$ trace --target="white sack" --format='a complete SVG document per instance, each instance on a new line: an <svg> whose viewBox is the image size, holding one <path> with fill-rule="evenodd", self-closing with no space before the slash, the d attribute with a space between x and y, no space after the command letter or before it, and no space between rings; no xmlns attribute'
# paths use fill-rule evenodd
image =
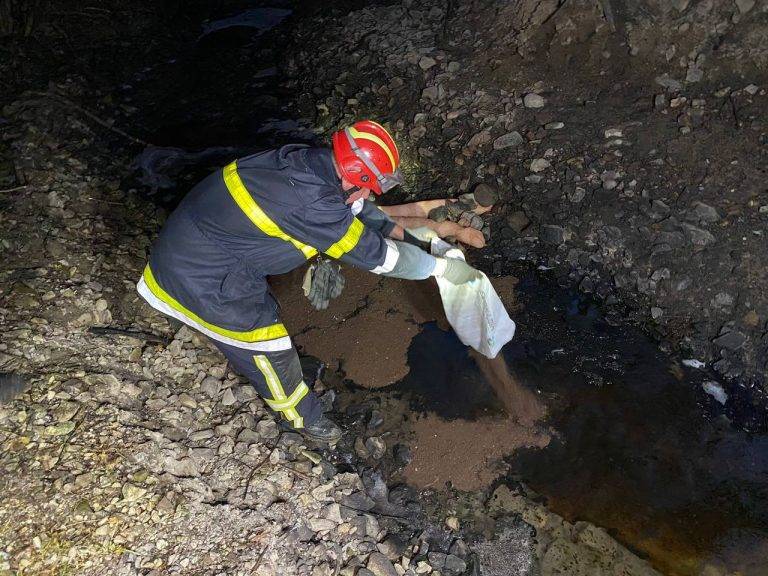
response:
<svg viewBox="0 0 768 576"><path fill-rule="evenodd" d="M441 278L436 279L447 319L462 342L489 358L494 358L505 344L514 337L516 326L514 322L509 316L504 306L485 273L479 272L481 278L466 284L457 286ZM431 242L431 252L436 256L465 259L462 252L439 238L433 238Z"/></svg>

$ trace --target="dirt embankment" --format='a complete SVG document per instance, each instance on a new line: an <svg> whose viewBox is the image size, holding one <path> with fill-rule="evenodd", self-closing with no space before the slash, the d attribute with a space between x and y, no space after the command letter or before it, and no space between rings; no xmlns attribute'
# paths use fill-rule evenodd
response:
<svg viewBox="0 0 768 576"><path fill-rule="evenodd" d="M555 574L566 566L625 566L630 575L655 573L604 533L600 541L574 537L583 532L520 494L511 507L494 512L503 518L524 513L532 524L547 519L534 543L527 523L518 520L514 530L471 549L462 537L463 528L449 510L439 510L426 523L417 494L407 490L389 491L378 470L345 451L340 455L317 451L297 435L283 432L262 402L205 339L185 328L173 333L166 319L139 301L134 285L165 212L120 186L119 177L130 172L129 158L106 154L94 156L89 143L96 137L44 99L32 98L13 107L11 144L26 183L3 200L4 233L0 239L9 256L2 271L3 301L0 337L0 371L26 375L24 391L0 407L0 465L4 497L0 503L0 572L104 574L160 574L353 575L369 569L375 574L415 574L413 567L458 576L483 563L492 574L531 574L545 558L544 574ZM126 328L127 335L93 335L88 329L94 326ZM512 573L496 561L512 549L518 559ZM359 307L353 288L339 305L350 314ZM327 359L344 356L351 346L336 339ZM340 473L331 462L353 463L360 471ZM314 342L323 344L322 334L333 329L321 323ZM416 316L416 304L407 304L399 313ZM352 364L364 378L369 363ZM394 365L403 370L405 357L399 352ZM378 335L368 331L366 345L371 345ZM510 281L499 293L511 296ZM363 341L351 343L363 354ZM600 555L608 542L611 556ZM387 281L393 291L403 284Z"/></svg>

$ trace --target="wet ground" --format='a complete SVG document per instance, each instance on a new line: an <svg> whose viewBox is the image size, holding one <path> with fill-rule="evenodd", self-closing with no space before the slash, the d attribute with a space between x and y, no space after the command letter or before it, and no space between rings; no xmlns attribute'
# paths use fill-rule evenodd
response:
<svg viewBox="0 0 768 576"><path fill-rule="evenodd" d="M754 576L768 573L768 438L763 431L765 424L739 413L740 391L731 389L725 407L703 389L706 382L711 390L721 386L709 374L690 368L658 351L658 347L640 332L620 326L611 326L594 305L531 274L520 284L519 297L523 306L514 317L519 327L517 337L502 351L517 379L538 392L549 412L546 424L553 438L542 447L519 449L505 459L510 467L505 482L522 481L545 498L549 507L570 521L586 520L603 527L629 547L650 558L659 569L670 574L700 574L706 565ZM419 441L418 421L425 417L435 418L432 430L445 435L462 428L461 434L473 434L469 423L498 423L501 406L473 359L452 333L445 332L432 323L414 338L407 358L412 372L397 385L374 393L391 430L404 429L412 444ZM454 445L468 467L488 440L478 436L465 445ZM421 486L442 490L453 472L437 466L445 475ZM354 401L365 401L358 391ZM503 428L488 429L503 434Z"/></svg>

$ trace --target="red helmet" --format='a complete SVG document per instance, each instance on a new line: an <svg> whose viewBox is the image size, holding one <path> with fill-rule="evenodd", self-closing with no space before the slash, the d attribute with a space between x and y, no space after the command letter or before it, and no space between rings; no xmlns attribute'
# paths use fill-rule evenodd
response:
<svg viewBox="0 0 768 576"><path fill-rule="evenodd" d="M398 150L390 134L378 123L368 120L363 120L333 134L332 138L333 154L341 175L349 182L359 187L371 189L375 194L381 194L400 184L402 180L398 169L400 161Z"/></svg>

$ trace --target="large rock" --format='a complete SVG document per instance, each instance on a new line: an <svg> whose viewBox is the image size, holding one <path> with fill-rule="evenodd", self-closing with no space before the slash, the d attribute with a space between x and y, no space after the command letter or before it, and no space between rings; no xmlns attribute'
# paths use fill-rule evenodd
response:
<svg viewBox="0 0 768 576"><path fill-rule="evenodd" d="M714 223L720 219L720 215L715 208L702 202L695 202L686 215L687 219L698 222Z"/></svg>
<svg viewBox="0 0 768 576"><path fill-rule="evenodd" d="M200 477L201 473L197 463L192 458L186 457L178 460L173 457L168 457L165 461L163 465L164 470L173 476L182 477Z"/></svg>
<svg viewBox="0 0 768 576"><path fill-rule="evenodd" d="M712 244L716 241L715 237L708 231L701 229L689 224L683 223L681 226L689 240L694 246L702 247L702 248Z"/></svg>
<svg viewBox="0 0 768 576"><path fill-rule="evenodd" d="M524 139L520 133L516 131L512 131L499 137L494 140L493 144L493 148L497 150L509 148L518 146L524 143Z"/></svg>
<svg viewBox="0 0 768 576"><path fill-rule="evenodd" d="M474 154L477 150L477 149L491 141L491 133L487 130L483 130L473 135L467 143L466 145L466 149L470 154Z"/></svg>
<svg viewBox="0 0 768 576"><path fill-rule="evenodd" d="M498 193L493 187L485 183L480 183L474 188L473 193L474 199L480 206L487 207L491 206L498 200Z"/></svg>
<svg viewBox="0 0 768 576"><path fill-rule="evenodd" d="M719 336L713 340L713 344L719 348L724 348L732 351L740 348L746 343L746 337L741 331L730 331Z"/></svg>
<svg viewBox="0 0 768 576"><path fill-rule="evenodd" d="M735 0L735 3L740 13L744 14L750 11L756 4L756 0Z"/></svg>
<svg viewBox="0 0 768 576"><path fill-rule="evenodd" d="M508 215L506 219L508 226L514 230L519 234L529 226L530 220L523 211L515 211Z"/></svg>
<svg viewBox="0 0 768 576"><path fill-rule="evenodd" d="M523 101L526 108L534 108L536 109L544 107L545 101L543 97L538 94L534 93L529 93L524 96Z"/></svg>
<svg viewBox="0 0 768 576"><path fill-rule="evenodd" d="M398 572L396 571L392 562L383 554L379 552L372 552L367 563L367 569L371 571L376 576L399 576Z"/></svg>
<svg viewBox="0 0 768 576"><path fill-rule="evenodd" d="M437 64L436 60L428 56L423 56L419 61L419 66L422 70L426 71L433 67Z"/></svg>
<svg viewBox="0 0 768 576"><path fill-rule="evenodd" d="M551 164L549 161L543 158L538 158L531 161L530 166L530 170L535 173L542 172L550 168Z"/></svg>
<svg viewBox="0 0 768 576"><path fill-rule="evenodd" d="M559 245L564 243L566 239L566 232L563 227L555 225L542 225L540 233L540 237L542 241L548 244Z"/></svg>

